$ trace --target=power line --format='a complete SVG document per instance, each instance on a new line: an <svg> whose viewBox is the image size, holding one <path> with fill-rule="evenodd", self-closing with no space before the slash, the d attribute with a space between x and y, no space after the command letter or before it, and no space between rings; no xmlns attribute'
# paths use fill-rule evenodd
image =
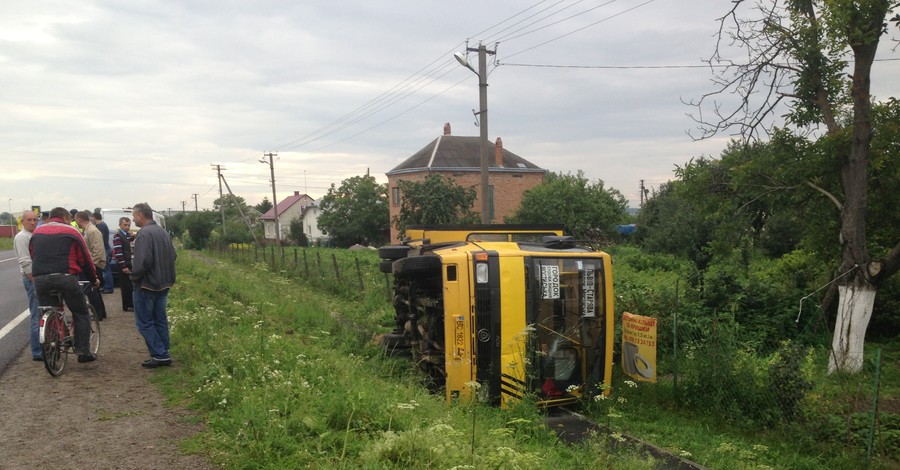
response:
<svg viewBox="0 0 900 470"><path fill-rule="evenodd" d="M649 0L615 14L609 16L569 32L520 51L506 56L505 58L513 57L537 48L566 37L601 23L617 17L653 2L657 0Z"/></svg>
<svg viewBox="0 0 900 470"><path fill-rule="evenodd" d="M516 67L547 68L597 69L678 69L701 68L709 69L712 68L724 68L737 67L733 64L709 64L687 65L630 65L624 66L602 65L570 65L548 64L534 64L514 63L500 62L498 65ZM900 58L888 58L884 59L875 59L874 62L891 61L898 61ZM771 65L788 65L783 63L776 64Z"/></svg>

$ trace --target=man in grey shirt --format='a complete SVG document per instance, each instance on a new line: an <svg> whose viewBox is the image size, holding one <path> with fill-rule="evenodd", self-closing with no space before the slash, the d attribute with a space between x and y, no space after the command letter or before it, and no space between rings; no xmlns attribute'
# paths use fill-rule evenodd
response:
<svg viewBox="0 0 900 470"><path fill-rule="evenodd" d="M129 275L134 287L133 296L136 327L145 340L151 358L142 363L142 367L153 368L171 365L172 361L169 350L170 342L166 308L168 291L175 282L175 265L176 253L168 233L153 220L153 211L147 203L139 203L134 206L131 217L140 229L134 241L133 264Z"/></svg>
<svg viewBox="0 0 900 470"><path fill-rule="evenodd" d="M29 244L32 234L38 223L38 215L32 211L23 211L22 218L23 230L16 235L14 241L15 254L18 260L24 286L28 297L30 314L30 340L31 354L34 361L42 361L42 351L39 339L39 325L40 317L39 306L34 287L32 275L32 260L30 255Z"/></svg>

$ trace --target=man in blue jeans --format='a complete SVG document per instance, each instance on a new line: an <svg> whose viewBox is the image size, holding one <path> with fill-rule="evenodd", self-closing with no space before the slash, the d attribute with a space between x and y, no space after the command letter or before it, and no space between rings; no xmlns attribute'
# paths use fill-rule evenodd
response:
<svg viewBox="0 0 900 470"><path fill-rule="evenodd" d="M153 211L147 203L140 203L135 205L132 211L132 220L140 228L134 242L133 262L130 277L134 287L133 298L136 327L145 340L151 358L142 363L142 367L153 368L171 365L169 330L166 309L168 291L175 282L175 265L176 253L168 233L153 220Z"/></svg>
<svg viewBox="0 0 900 470"><path fill-rule="evenodd" d="M21 219L23 230L16 235L14 241L14 250L20 266L23 282L29 302L30 318L30 344L32 359L36 361L42 360L42 351L39 339L39 328L40 312L33 282L32 269L32 261L29 250L30 240L38 222L38 214L32 211L23 211Z"/></svg>

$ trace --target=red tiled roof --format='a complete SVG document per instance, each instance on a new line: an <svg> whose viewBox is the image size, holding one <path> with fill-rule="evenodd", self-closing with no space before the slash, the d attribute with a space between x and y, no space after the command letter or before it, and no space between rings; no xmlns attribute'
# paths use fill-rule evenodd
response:
<svg viewBox="0 0 900 470"><path fill-rule="evenodd" d="M274 209L278 209L278 215L280 216L287 210L303 198L308 198L311 200L312 198L305 194L300 194L296 191L293 195L289 196L277 204L275 208L271 209L261 216L260 217L261 220L270 220L274 221L275 217Z"/></svg>

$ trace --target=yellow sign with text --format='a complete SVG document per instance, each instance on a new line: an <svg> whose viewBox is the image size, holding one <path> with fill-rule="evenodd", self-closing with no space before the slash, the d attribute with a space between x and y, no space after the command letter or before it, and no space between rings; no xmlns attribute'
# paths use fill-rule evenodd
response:
<svg viewBox="0 0 900 470"><path fill-rule="evenodd" d="M655 318L637 315L624 312L622 319L622 366L625 373L635 380L656 383L656 359L657 327Z"/></svg>

